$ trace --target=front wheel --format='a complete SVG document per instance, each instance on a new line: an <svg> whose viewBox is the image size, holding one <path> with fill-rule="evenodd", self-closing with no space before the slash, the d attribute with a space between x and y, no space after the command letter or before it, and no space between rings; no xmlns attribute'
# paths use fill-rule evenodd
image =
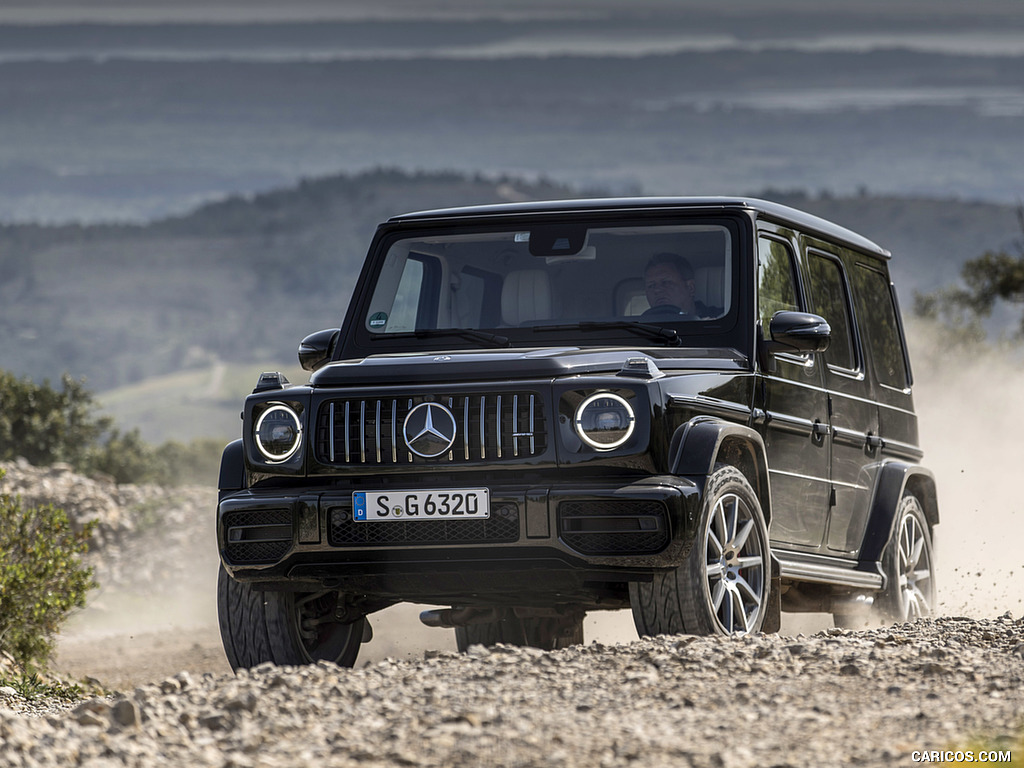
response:
<svg viewBox="0 0 1024 768"><path fill-rule="evenodd" d="M340 596L337 592L306 593L254 590L250 584L234 581L221 566L218 581L218 613L221 636L226 655L233 670L253 667L266 662L282 665L304 665L323 660L349 667L354 665L364 635L366 618L346 623L335 618Z"/></svg>
<svg viewBox="0 0 1024 768"><path fill-rule="evenodd" d="M930 528L919 500L911 493L902 498L896 517L896 525L882 558L882 563L886 578L886 586L875 602L881 619L888 622L904 622L932 616L935 608L935 591L933 549Z"/></svg>
<svg viewBox="0 0 1024 768"><path fill-rule="evenodd" d="M687 559L672 571L656 574L650 583L630 582L630 598L636 629L641 636L663 634L728 635L753 633L761 630L767 616L771 580L769 543L767 527L759 501L746 477L733 466L719 466L707 480L696 538Z"/></svg>

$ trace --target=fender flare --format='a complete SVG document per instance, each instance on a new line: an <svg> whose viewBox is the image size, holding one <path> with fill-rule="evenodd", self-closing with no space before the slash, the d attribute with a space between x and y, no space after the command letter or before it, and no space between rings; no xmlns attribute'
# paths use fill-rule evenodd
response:
<svg viewBox="0 0 1024 768"><path fill-rule="evenodd" d="M703 484L718 463L726 463L736 467L747 477L760 503L765 520L770 530L772 514L770 487L765 447L761 434L748 426L724 421L708 416L697 416L679 427L673 435L670 448L669 465L673 474L699 482L703 494ZM770 633L779 631L781 624L781 564L772 552L770 559L770 583L769 599L762 631Z"/></svg>
<svg viewBox="0 0 1024 768"><path fill-rule="evenodd" d="M247 487L247 479L245 466L243 442L240 438L226 445L222 454L219 473L218 488L221 494L241 490Z"/></svg>
<svg viewBox="0 0 1024 768"><path fill-rule="evenodd" d="M872 498L868 524L860 551L860 562L880 562L885 548L891 538L900 501L907 492L913 493L921 503L931 528L939 523L939 517L935 479L932 471L919 465L893 460L885 463L879 472Z"/></svg>
<svg viewBox="0 0 1024 768"><path fill-rule="evenodd" d="M715 465L720 462L736 466L746 475L759 499L766 522L770 524L772 516L770 485L764 442L761 434L746 425L727 422L710 416L698 416L680 426L673 435L670 447L669 464L672 474L701 481L713 472Z"/></svg>

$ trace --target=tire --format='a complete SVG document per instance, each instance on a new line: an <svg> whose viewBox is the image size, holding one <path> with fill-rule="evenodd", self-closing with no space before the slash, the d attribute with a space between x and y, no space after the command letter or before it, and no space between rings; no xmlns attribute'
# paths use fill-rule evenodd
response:
<svg viewBox="0 0 1024 768"><path fill-rule="evenodd" d="M771 562L767 527L758 498L744 475L736 467L719 465L707 480L697 532L690 553L681 565L670 571L656 574L650 583L630 582L630 599L635 625L640 636L665 634L722 635L746 634L760 631L767 616L771 587Z"/></svg>
<svg viewBox="0 0 1024 768"><path fill-rule="evenodd" d="M491 646L501 643L510 645L534 647L546 650L555 650L584 643L583 616L521 618L512 616L501 621L469 625L455 628L456 643L459 651L464 652L472 645L477 644Z"/></svg>
<svg viewBox="0 0 1024 768"><path fill-rule="evenodd" d="M233 671L269 662L279 665L302 665L324 660L348 667L354 666L363 637L366 619L362 618L354 622L322 621L303 629L303 622L309 625L312 619L333 614L339 596L337 592L309 593L257 591L248 584L234 581L221 566L218 579L218 618L225 653Z"/></svg>
<svg viewBox="0 0 1024 768"><path fill-rule="evenodd" d="M875 601L878 617L886 623L911 621L932 616L935 608L934 557L930 527L919 500L913 494L907 494L901 499L892 536L883 554L882 564L886 579L886 585Z"/></svg>

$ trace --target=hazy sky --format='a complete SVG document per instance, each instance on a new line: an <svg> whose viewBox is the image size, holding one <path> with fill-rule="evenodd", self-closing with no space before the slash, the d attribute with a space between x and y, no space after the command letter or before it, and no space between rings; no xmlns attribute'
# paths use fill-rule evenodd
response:
<svg viewBox="0 0 1024 768"><path fill-rule="evenodd" d="M356 172L378 166L549 177L585 188L621 191L733 193L767 188L898 193L1016 201L1024 187L1024 167L1017 162L1024 121L1024 0L173 0L0 0L0 221L139 220L179 213L211 199L287 186L301 178Z"/></svg>
<svg viewBox="0 0 1024 768"><path fill-rule="evenodd" d="M590 17L608 14L684 13L688 8L701 8L739 17L749 10L785 9L800 10L818 18L836 11L861 14L884 24L887 17L928 19L950 14L968 13L975 19L1021 16L1022 0L333 0L148 0L5 0L0 7L0 23L55 23L81 21L130 22L191 21L295 21L321 19L343 20L400 16L408 18L425 17L518 17L569 16Z"/></svg>

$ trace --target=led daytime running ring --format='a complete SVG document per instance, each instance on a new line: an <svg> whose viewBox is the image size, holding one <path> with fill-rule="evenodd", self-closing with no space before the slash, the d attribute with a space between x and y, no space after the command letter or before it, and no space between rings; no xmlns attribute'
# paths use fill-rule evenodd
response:
<svg viewBox="0 0 1024 768"><path fill-rule="evenodd" d="M253 436L258 449L269 463L282 463L292 457L299 449L301 445L303 432L301 420L296 412L288 406L283 404L275 404L268 408L261 414L254 427ZM264 446L260 436L263 424L267 417L276 412L286 413L294 421L295 433L295 440L290 449L285 454L274 454Z"/></svg>
<svg viewBox="0 0 1024 768"><path fill-rule="evenodd" d="M588 397L577 407L574 417L574 424L576 433L584 443L596 450L603 451L612 450L621 446L627 442L635 429L636 421L635 414L631 405L622 396L609 392L598 392ZM628 418L628 422L623 435L613 442L607 443L602 443L595 440L588 435L583 426L583 416L586 409L597 400L611 400L622 406Z"/></svg>

